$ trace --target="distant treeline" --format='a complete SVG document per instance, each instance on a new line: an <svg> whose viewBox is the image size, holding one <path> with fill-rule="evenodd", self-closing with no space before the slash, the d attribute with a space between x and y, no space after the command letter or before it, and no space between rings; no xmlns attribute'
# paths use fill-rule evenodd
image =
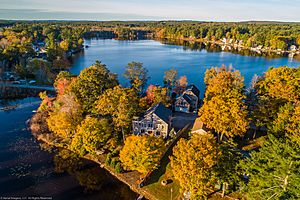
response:
<svg viewBox="0 0 300 200"><path fill-rule="evenodd" d="M201 40L216 41L221 40L224 38L231 40L232 43L237 42L246 47L256 47L261 45L266 48L286 50L293 45L300 46L300 23L268 22L251 22L253 21L234 23L228 22L228 23L184 21L127 21L129 22L121 21L108 21L104 22L90 21L14 21L14 22L17 26L21 24L33 27L40 26L65 26L81 28L85 29L86 31L93 30L113 30L120 38L127 39L137 39L136 35L141 31L152 33L155 33L152 35L161 38L183 39L194 40ZM5 24L5 21L0 21L0 24ZM13 21L6 21L11 24Z"/></svg>
<svg viewBox="0 0 300 200"><path fill-rule="evenodd" d="M83 38L88 36L93 37L98 36L106 38L114 38L126 40L151 38L208 42L214 42L229 45L237 45L242 48L256 48L266 50L292 50L299 51L300 41L300 23L262 22L221 23L211 22L179 21L131 21L127 22L123 21L110 21L106 22L88 21L10 21L0 20L0 60L1 66L15 67L17 64L25 66L27 58L35 57L37 53L46 52L46 58L51 64L56 60L60 61L75 52L79 51L83 46ZM24 62L20 62L23 58ZM62 66L57 67L62 69Z"/></svg>
<svg viewBox="0 0 300 200"><path fill-rule="evenodd" d="M254 47L261 46L265 48L286 50L293 45L298 46L300 45L300 24L268 24L234 23L166 23L163 28L161 26L158 36L164 38L183 39L187 39L194 40L201 39L211 41L216 41L221 40L225 38L230 43L237 43L242 45L246 47Z"/></svg>

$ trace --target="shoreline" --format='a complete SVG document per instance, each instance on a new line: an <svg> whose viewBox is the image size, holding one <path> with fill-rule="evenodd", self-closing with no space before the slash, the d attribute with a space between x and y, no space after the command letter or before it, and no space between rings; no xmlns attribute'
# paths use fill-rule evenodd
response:
<svg viewBox="0 0 300 200"><path fill-rule="evenodd" d="M295 51L287 50L281 50L265 49L263 48L259 49L252 47L246 47L243 45L234 44L228 43L224 43L220 41L216 41L203 39L183 38L162 37L154 37L153 39L157 41L162 40L166 40L181 41L190 42L203 43L219 45L221 47L230 48L238 50L238 51L243 50L248 50L252 52L255 52L259 54L264 53L273 53L285 57L284 54L290 54L292 53L296 55L300 55L300 50ZM177 44L180 46L185 46L183 45ZM223 48L222 51L224 51Z"/></svg>
<svg viewBox="0 0 300 200"><path fill-rule="evenodd" d="M141 195L145 198L147 199L156 200L157 198L142 188L139 188L137 183L133 185L133 181L137 182L139 179L130 180L129 177L135 177L131 175L136 175L139 173L136 171L132 171L120 173L117 173L116 170L105 164L105 159L107 154L103 154L97 159L92 156L93 155L88 154L84 156L78 156L84 159L86 159L96 163L100 165L98 166L104 169L117 179L128 186L131 190L139 195ZM49 141L43 136L42 135L44 134L33 133L35 132L30 129L30 124L31 120L30 118L29 127L30 132L31 130L32 135L37 141L53 147L56 148L63 148L68 150L71 151L70 149L60 146L56 145L53 143ZM77 155L76 153L72 151L74 153Z"/></svg>
<svg viewBox="0 0 300 200"><path fill-rule="evenodd" d="M81 158L86 159L93 162L100 165L98 166L105 170L112 176L128 186L132 191L139 195L143 197L142 199L155 200L161 200L161 198L158 198L149 191L148 192L149 188L143 188L148 186L148 184L142 187L138 187L138 186L137 182L142 180L139 178L140 179L132 178L138 174L140 178L141 177L139 172L135 171L129 171L121 173L117 173L116 170L105 164L106 154L102 154L97 158L99 159L94 158L91 154L88 154L84 156L80 156L75 152L63 146L56 145L45 138L44 134L37 134L33 132L30 128L30 120L29 125L29 130L31 131L32 135L36 140L37 141L55 148L62 148L70 151L77 155ZM177 143L178 139L182 138L183 135L189 133L185 130L189 130L190 126L191 125L188 125L181 130L183 134L179 134L176 138L168 148L168 149L162 157L161 159L163 158L166 153L172 149L172 146ZM217 198L219 199L222 195L223 194L219 191L211 191L211 198L213 199ZM234 200L238 200L238 198L233 197L228 194L221 198L223 199ZM181 194L177 194L179 195L173 197L174 200L176 199L180 200ZM158 182L159 186L164 187L159 183L161 182Z"/></svg>

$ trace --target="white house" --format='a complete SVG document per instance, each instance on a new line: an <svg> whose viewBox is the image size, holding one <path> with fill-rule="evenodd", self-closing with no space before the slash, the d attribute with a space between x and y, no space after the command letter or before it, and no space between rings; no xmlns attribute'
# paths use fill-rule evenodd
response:
<svg viewBox="0 0 300 200"><path fill-rule="evenodd" d="M132 122L133 128L133 133L136 135L145 135L143 134L149 135L153 135L159 137L161 136L165 138L168 137L168 134L171 129L171 123L172 111L164 106L162 103L158 103L147 110L143 117L137 118Z"/></svg>

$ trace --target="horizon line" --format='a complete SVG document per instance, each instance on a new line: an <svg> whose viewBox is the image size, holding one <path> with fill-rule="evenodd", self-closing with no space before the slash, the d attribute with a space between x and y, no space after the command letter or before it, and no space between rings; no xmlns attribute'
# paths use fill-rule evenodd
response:
<svg viewBox="0 0 300 200"><path fill-rule="evenodd" d="M22 22L31 21L60 21L73 22L71 21L77 22L81 22L79 21L86 22L193 22L212 23L242 23L257 22L261 22L290 23L300 23L300 21L291 21L271 20L251 20L231 21L225 21L209 20L205 20L185 19L152 19L124 20L119 19L117 20L112 19L110 20L103 20L83 19L10 19L0 18L0 21L24 21Z"/></svg>

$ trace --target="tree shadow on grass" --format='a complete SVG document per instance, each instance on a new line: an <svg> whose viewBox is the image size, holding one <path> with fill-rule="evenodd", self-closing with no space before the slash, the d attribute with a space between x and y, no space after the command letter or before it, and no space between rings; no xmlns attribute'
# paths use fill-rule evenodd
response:
<svg viewBox="0 0 300 200"><path fill-rule="evenodd" d="M190 123L184 128L180 134L170 146L163 157L160 162L160 166L156 170L152 171L150 175L148 176L144 182L144 186L151 185L149 184L157 183L162 175L164 175L166 172L167 165L168 165L170 161L169 156L171 156L173 153L173 148L181 138L188 138L188 134L191 127L193 123Z"/></svg>

